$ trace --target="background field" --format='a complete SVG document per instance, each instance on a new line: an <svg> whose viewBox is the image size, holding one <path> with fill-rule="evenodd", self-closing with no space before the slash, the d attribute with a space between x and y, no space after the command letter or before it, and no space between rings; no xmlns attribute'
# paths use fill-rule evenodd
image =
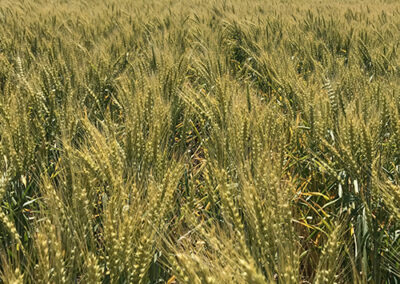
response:
<svg viewBox="0 0 400 284"><path fill-rule="evenodd" d="M400 4L396 1L346 1L152 0L0 0L0 278L3 283L373 283L399 283L400 279L400 48Z"/></svg>

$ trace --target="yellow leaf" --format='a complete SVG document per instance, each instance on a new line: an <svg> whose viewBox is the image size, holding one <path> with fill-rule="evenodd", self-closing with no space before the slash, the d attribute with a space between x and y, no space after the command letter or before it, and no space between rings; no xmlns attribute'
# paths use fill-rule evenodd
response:
<svg viewBox="0 0 400 284"><path fill-rule="evenodd" d="M176 278L177 277L173 276L169 279L168 278L167 284L168 284L177 283L175 282Z"/></svg>
<svg viewBox="0 0 400 284"><path fill-rule="evenodd" d="M21 181L24 185L26 188L27 184L26 176L24 175L21 176Z"/></svg>

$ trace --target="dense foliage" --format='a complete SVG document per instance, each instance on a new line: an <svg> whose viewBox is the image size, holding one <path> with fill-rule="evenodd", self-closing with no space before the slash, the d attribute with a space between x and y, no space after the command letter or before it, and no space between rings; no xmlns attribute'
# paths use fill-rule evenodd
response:
<svg viewBox="0 0 400 284"><path fill-rule="evenodd" d="M397 1L237 0L0 0L0 282L13 283L400 283L400 68L400 5Z"/></svg>

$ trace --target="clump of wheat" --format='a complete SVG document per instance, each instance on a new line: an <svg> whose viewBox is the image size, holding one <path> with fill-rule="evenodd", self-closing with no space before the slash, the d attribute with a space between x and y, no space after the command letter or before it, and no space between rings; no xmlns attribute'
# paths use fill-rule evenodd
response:
<svg viewBox="0 0 400 284"><path fill-rule="evenodd" d="M0 4L0 280L5 283L268 283L370 283L398 282L400 278L399 254L400 112L398 47L395 27L399 26L398 4L393 1L292 1L138 1L118 0L98 1L2 0Z"/></svg>

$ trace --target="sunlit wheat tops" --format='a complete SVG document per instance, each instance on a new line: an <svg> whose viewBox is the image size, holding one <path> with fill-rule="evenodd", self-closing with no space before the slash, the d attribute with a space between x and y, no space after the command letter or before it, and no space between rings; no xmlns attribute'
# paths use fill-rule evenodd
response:
<svg viewBox="0 0 400 284"><path fill-rule="evenodd" d="M399 1L235 0L137 0L1 0L0 5L0 283L228 283L398 283L400 279L400 72L399 63L400 5Z"/></svg>

